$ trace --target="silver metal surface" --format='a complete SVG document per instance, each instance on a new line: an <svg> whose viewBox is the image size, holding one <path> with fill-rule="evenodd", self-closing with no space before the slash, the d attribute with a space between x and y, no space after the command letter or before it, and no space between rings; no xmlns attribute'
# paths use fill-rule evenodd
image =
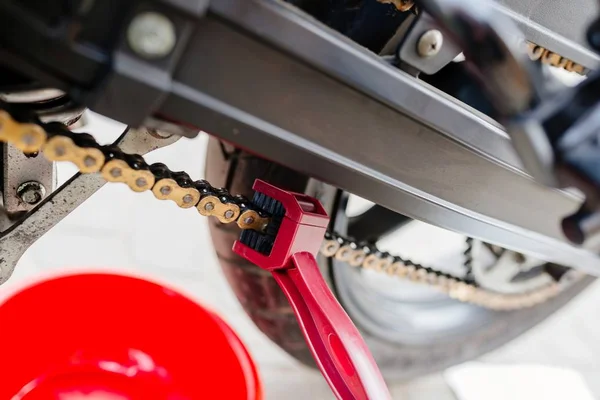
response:
<svg viewBox="0 0 600 400"><path fill-rule="evenodd" d="M28 204L22 200L18 194L18 189L23 183L31 181L39 182L46 189L48 193L52 192L55 186L55 169L53 163L48 161L43 155L37 154L36 156L26 155L21 151L8 143L3 146L3 185L2 190L4 202L4 207L9 214L32 209L35 204Z"/></svg>
<svg viewBox="0 0 600 400"><path fill-rule="evenodd" d="M524 121L516 122L510 127L511 135L514 145L518 152L527 170L534 178L538 182L550 187L557 187L559 183L554 171L555 158L554 153L545 131L540 122L533 119L529 119Z"/></svg>
<svg viewBox="0 0 600 400"><path fill-rule="evenodd" d="M39 117L42 122L59 122L70 125L79 120L87 107L76 105L72 103L68 102L63 91L57 89L47 88L41 89L17 90L0 93L0 99L9 103L28 104L34 106ZM56 104L58 102L62 104Z"/></svg>
<svg viewBox="0 0 600 400"><path fill-rule="evenodd" d="M21 184L17 189L17 195L25 204L34 205L39 203L44 198L46 194L46 190L44 186L40 183L36 181L28 181Z"/></svg>
<svg viewBox="0 0 600 400"><path fill-rule="evenodd" d="M69 126L78 121L83 115L87 107L72 107L65 110L53 110L48 112L40 113L39 116L40 120L45 123L52 122L60 122Z"/></svg>
<svg viewBox="0 0 600 400"><path fill-rule="evenodd" d="M427 74L434 74L454 59L462 51L450 41L445 41L442 33L436 29L437 25L424 11L415 22L407 36L404 39L398 49L398 57L405 63Z"/></svg>
<svg viewBox="0 0 600 400"><path fill-rule="evenodd" d="M498 126L429 87L386 64L370 53L333 32L325 30L291 8L276 2L222 0L210 3L212 12L247 29L264 40L287 49L283 53L217 21L205 19L190 42L190 51L182 57L180 66L173 79L172 91L159 110L162 114L193 124L273 160L341 187L411 217L558 263L583 268L592 273L600 273L598 258L592 251L576 248L565 242L559 227L559 220L579 207L579 200L571 195L542 187L520 171L520 165L508 137ZM244 67L239 69L237 61L244 58ZM219 37L220 46L214 46L214 37ZM290 52L302 61L290 59Z"/></svg>
<svg viewBox="0 0 600 400"><path fill-rule="evenodd" d="M128 28L127 33L128 44L135 53L142 57L149 59L154 59L166 57L174 48L176 43L176 33L174 25L169 18L164 15L154 12L144 12L134 17Z"/></svg>
<svg viewBox="0 0 600 400"><path fill-rule="evenodd" d="M66 94L62 91L57 89L47 88L45 89L40 89L28 90L16 91L0 93L0 99L7 102L12 103L30 103L43 102L55 99L63 96Z"/></svg>
<svg viewBox="0 0 600 400"><path fill-rule="evenodd" d="M0 284L4 283L11 275L17 263L23 254L32 244L106 183L99 174L77 174L56 190L40 204L0 234ZM145 154L156 149L170 145L178 140L178 136L162 139L154 137L141 130L130 129L115 142L123 151L130 153Z"/></svg>

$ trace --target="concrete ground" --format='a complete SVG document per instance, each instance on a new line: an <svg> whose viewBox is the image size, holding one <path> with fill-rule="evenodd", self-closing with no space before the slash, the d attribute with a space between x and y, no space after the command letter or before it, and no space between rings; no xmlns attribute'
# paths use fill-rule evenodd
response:
<svg viewBox="0 0 600 400"><path fill-rule="evenodd" d="M156 201L151 193L135 194L120 183L106 186L31 247L23 257L7 287L18 286L34 278L71 270L113 270L145 276L172 286L220 312L241 336L258 363L265 386L268 399L328 399L333 398L320 374L302 366L274 345L255 328L235 299L221 272L211 246L206 219L198 215L194 209L180 210L172 203ZM597 305L600 301L600 284L596 284L553 317L513 342L483 358L485 362L502 363L539 363L573 368L581 373L596 397L600 397L600 318ZM187 170L195 179L203 176L204 154L206 135L193 140L183 139L171 147L154 152L148 159L167 163L175 170ZM394 398L428 400L455 399L440 373L407 383L391 385ZM73 169L61 165L59 179L64 180Z"/></svg>

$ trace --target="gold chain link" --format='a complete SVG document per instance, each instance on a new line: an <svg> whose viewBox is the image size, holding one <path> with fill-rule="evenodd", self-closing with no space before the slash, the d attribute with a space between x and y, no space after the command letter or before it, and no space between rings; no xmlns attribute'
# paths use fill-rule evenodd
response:
<svg viewBox="0 0 600 400"><path fill-rule="evenodd" d="M527 41L527 54L532 61L540 61L541 63L565 70L571 72L575 72L581 75L585 75L588 71L585 67L571 60L534 43Z"/></svg>

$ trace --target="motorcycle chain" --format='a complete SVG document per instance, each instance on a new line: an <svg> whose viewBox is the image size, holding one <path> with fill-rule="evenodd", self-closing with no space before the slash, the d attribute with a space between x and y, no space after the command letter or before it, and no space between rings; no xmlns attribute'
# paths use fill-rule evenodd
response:
<svg viewBox="0 0 600 400"><path fill-rule="evenodd" d="M69 161L76 165L81 173L100 173L106 181L124 183L135 192L151 191L157 199L174 201L180 208L196 208L201 215L215 217L222 223L236 223L241 229L263 231L269 223L269 215L259 210L245 197L231 195L226 189L213 187L205 180L193 181L186 172L172 172L166 165L159 163L148 165L140 155L123 153L118 147L99 145L91 135L84 133L74 133L61 123L43 123L33 116L22 116L15 112L15 119L7 110L10 106L0 104L0 142L9 143L27 154L42 152L49 161ZM471 280L451 275L435 269L423 266L379 250L372 245L362 244L335 233L327 233L321 249L321 255L345 262L354 267L382 272L414 282L426 284L443 292L455 299L495 310L514 310L537 305L557 295L562 289L561 280L529 293L507 295L486 290Z"/></svg>
<svg viewBox="0 0 600 400"><path fill-rule="evenodd" d="M580 75L585 75L589 71L584 66L573 61L539 45L528 41L526 43L528 56L533 61L538 61L544 64L548 65L571 72L574 72Z"/></svg>

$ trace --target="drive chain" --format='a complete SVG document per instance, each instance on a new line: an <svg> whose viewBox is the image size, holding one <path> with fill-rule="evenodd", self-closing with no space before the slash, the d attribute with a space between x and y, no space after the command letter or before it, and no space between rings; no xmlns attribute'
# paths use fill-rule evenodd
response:
<svg viewBox="0 0 600 400"><path fill-rule="evenodd" d="M213 187L205 180L194 181L186 172L173 172L163 163L147 164L141 155L123 153L118 147L101 145L89 134L72 132L65 125L58 123L42 123L34 116L8 113L9 105L0 103L0 142L9 143L27 154L42 152L49 161L69 161L76 165L81 173L99 173L106 181L124 183L135 192L151 191L158 200L172 200L181 208L196 208L201 215L215 217L222 223L235 223L242 229L264 230L269 222L269 216L260 211L245 197L231 195L226 189ZM362 244L334 233L327 233L321 251L324 256L348 263L353 267L376 271L433 287L457 300L496 310L514 310L537 305L557 295L562 287L561 282L556 282L531 292L520 294L505 294L493 292L478 286L473 280L458 277L380 251L375 246Z"/></svg>

